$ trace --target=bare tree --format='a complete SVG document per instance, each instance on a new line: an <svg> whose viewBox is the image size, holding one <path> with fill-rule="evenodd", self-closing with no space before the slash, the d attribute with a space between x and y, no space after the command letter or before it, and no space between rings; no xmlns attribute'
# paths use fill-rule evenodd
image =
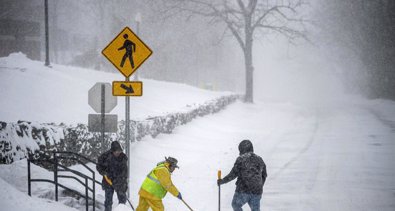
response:
<svg viewBox="0 0 395 211"><path fill-rule="evenodd" d="M211 23L222 23L226 25L225 30L230 32L237 41L243 52L244 56L246 80L245 83L245 102L253 102L253 58L252 54L253 50L253 43L255 36L258 31L263 35L269 32L273 32L282 34L290 40L301 37L306 38L303 25L305 21L299 14L298 9L307 4L302 0L157 0L162 3L163 13L168 17L181 14L189 18L195 15L202 16L208 18Z"/></svg>

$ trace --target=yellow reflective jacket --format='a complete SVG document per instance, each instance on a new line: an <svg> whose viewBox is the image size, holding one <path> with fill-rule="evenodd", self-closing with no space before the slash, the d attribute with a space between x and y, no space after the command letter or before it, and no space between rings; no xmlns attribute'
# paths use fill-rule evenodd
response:
<svg viewBox="0 0 395 211"><path fill-rule="evenodd" d="M176 188L172 182L171 178L171 174L169 170L169 164L167 163L161 163L156 167L148 174L143 183L140 189L139 194L141 196L149 199L156 200L160 200L165 197L166 193L169 192L174 196L176 197L179 193L178 189Z"/></svg>

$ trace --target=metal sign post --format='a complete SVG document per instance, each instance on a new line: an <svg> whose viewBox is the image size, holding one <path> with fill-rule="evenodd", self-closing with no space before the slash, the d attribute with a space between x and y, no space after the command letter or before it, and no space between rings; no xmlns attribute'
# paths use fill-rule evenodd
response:
<svg viewBox="0 0 395 211"><path fill-rule="evenodd" d="M104 151L104 143L105 139L104 135L105 129L105 85L103 84L101 84L101 144L103 153Z"/></svg>
<svg viewBox="0 0 395 211"><path fill-rule="evenodd" d="M127 96L125 98L125 107L126 109L125 114L125 118L126 122L125 123L125 139L127 147L126 146L126 151L128 158L128 181L129 181L130 175L130 137L130 98L131 97ZM130 197L130 191L129 182L128 183L127 197ZM124 80L129 81L129 77L128 77Z"/></svg>

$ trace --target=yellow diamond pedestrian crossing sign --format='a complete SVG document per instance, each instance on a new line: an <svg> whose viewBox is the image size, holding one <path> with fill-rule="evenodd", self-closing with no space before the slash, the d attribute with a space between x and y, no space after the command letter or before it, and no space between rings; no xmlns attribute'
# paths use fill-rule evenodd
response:
<svg viewBox="0 0 395 211"><path fill-rule="evenodd" d="M123 75L127 78L135 72L145 61L152 54L152 50L128 27L126 27L103 49L102 53Z"/></svg>

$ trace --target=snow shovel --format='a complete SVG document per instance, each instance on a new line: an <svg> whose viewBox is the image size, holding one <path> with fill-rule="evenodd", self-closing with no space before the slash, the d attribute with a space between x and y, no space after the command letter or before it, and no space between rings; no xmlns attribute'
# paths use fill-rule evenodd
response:
<svg viewBox="0 0 395 211"><path fill-rule="evenodd" d="M181 199L184 204L188 207L190 211L193 211L191 207L182 199Z"/></svg>
<svg viewBox="0 0 395 211"><path fill-rule="evenodd" d="M219 184L218 189L219 189L218 196L218 211L220 211L220 201L221 189ZM221 170L218 170L218 180L221 179Z"/></svg>
<svg viewBox="0 0 395 211"><path fill-rule="evenodd" d="M104 175L104 177L107 182L111 187L112 185L112 181L106 176L108 175ZM126 198L133 211L135 211L134 207L133 206L128 198Z"/></svg>
<svg viewBox="0 0 395 211"><path fill-rule="evenodd" d="M131 207L133 211L135 211L134 207L133 206L129 200L128 198L127 200Z"/></svg>

